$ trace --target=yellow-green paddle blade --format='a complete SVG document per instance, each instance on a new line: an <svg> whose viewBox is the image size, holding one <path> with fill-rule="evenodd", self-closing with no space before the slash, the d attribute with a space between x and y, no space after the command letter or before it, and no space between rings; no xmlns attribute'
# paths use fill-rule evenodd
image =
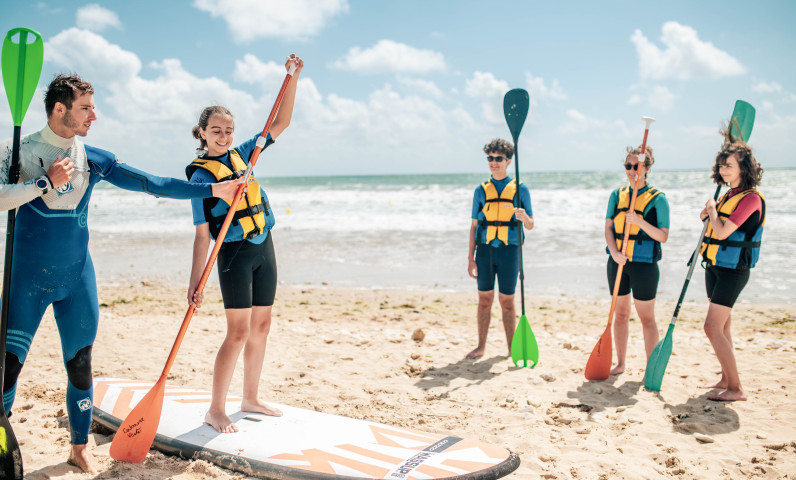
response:
<svg viewBox="0 0 796 480"><path fill-rule="evenodd" d="M24 28L16 28L9 31L4 40L2 48L2 71L3 81L13 119L14 126L21 126L29 105L37 87L43 64L43 41L41 35L32 29Z"/></svg>

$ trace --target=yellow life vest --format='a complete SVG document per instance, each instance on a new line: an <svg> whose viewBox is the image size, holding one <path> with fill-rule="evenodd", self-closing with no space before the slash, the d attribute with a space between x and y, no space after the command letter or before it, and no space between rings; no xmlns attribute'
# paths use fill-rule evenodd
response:
<svg viewBox="0 0 796 480"><path fill-rule="evenodd" d="M484 243L488 244L496 238L506 245L509 245L509 229L518 227L519 223L514 217L514 198L517 191L517 184L515 179L507 183L499 196L496 188L491 179L480 185L484 189L486 200L481 212L484 217L478 221L481 228L486 227L486 233Z"/></svg>
<svg viewBox="0 0 796 480"><path fill-rule="evenodd" d="M248 187L237 207L232 224L241 226L244 239L250 239L262 234L266 224L265 216L270 214L270 204L262 198L260 185L251 174L248 181ZM236 149L229 149L229 159L235 171L231 170L222 161L214 159L197 158L185 169L189 180L196 169L201 168L211 173L219 182L239 178L245 174L247 166ZM206 198L204 202L205 217L208 222L212 237L216 240L222 226L232 199ZM226 203L226 209L220 212L213 213L214 208L221 202Z"/></svg>
<svg viewBox="0 0 796 480"><path fill-rule="evenodd" d="M753 233L743 232L738 229L727 238L721 241L717 238L711 223L709 222L700 250L704 260L712 265L728 268L737 269L753 268L758 260L765 220L766 200L760 192L754 189L750 189L736 194L729 198L727 191L721 198L716 208L719 217L725 220L730 217L744 197L750 194L757 194L762 200L762 209L760 223Z"/></svg>
<svg viewBox="0 0 796 480"><path fill-rule="evenodd" d="M660 259L661 252L660 244L644 233L638 225L629 225L630 229L626 253L628 260L637 262L652 263ZM630 187L626 186L619 190L617 206L613 219L614 225L614 233L617 249L621 251L624 234L626 212L628 211L632 195ZM638 216L643 218L646 207L661 193L656 189L651 188L637 195L634 210Z"/></svg>

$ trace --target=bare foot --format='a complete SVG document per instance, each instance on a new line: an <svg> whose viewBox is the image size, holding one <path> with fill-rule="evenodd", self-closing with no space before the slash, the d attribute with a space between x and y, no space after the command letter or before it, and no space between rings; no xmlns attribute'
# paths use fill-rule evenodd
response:
<svg viewBox="0 0 796 480"><path fill-rule="evenodd" d="M278 417L282 416L283 414L278 408L272 407L257 399L254 403L247 400L242 401L241 406L241 411L248 412L262 413L263 414Z"/></svg>
<svg viewBox="0 0 796 480"><path fill-rule="evenodd" d="M485 348L479 347L478 347L467 354L465 358L468 359L475 359L479 358L483 356L485 352Z"/></svg>
<svg viewBox="0 0 796 480"><path fill-rule="evenodd" d="M96 463L92 454L88 451L87 447L84 443L83 445L72 445L70 455L67 461L68 464L78 467L86 473L91 474L95 474L99 473L99 468Z"/></svg>
<svg viewBox="0 0 796 480"><path fill-rule="evenodd" d="M234 433L239 431L238 427L231 420L224 411L208 411L205 417L205 423L213 427L217 431L221 433Z"/></svg>
<svg viewBox="0 0 796 480"><path fill-rule="evenodd" d="M725 390L717 395L708 397L709 400L716 401L726 401L724 402L733 401L746 401L747 399L743 391L740 388L736 390Z"/></svg>
<svg viewBox="0 0 796 480"><path fill-rule="evenodd" d="M722 376L722 378L716 383L712 385L704 385L699 388L710 389L719 389L726 390L728 386L728 383L726 379Z"/></svg>
<svg viewBox="0 0 796 480"><path fill-rule="evenodd" d="M612 369L611 368L610 375L617 375L622 374L625 370L625 365L623 364L618 364L617 366Z"/></svg>

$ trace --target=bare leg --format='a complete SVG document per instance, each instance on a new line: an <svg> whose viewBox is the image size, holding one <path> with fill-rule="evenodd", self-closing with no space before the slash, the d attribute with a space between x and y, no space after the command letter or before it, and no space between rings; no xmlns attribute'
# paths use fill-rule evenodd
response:
<svg viewBox="0 0 796 480"><path fill-rule="evenodd" d="M625 295L618 295L616 305L614 319L613 333L617 357L617 365L610 371L610 375L622 374L625 370L625 365L629 331L630 301L630 294Z"/></svg>
<svg viewBox="0 0 796 480"><path fill-rule="evenodd" d="M267 415L278 416L282 415L281 411L260 401L258 394L259 383L262 372L267 341L271 323L271 306L265 307L253 307L250 322L250 333L243 352L244 362L244 374L243 397L241 411L262 413Z"/></svg>
<svg viewBox="0 0 796 480"><path fill-rule="evenodd" d="M100 472L92 454L87 448L86 443L81 445L71 445L71 449L68 461L66 462L77 467L89 474L96 474Z"/></svg>
<svg viewBox="0 0 796 480"><path fill-rule="evenodd" d="M511 356L511 345L517 324L517 320L515 308L515 295L505 295L500 292L498 296L502 311L502 320L507 341L508 349L508 355Z"/></svg>
<svg viewBox="0 0 796 480"><path fill-rule="evenodd" d="M227 334L219 350L215 361L211 405L205 417L205 422L221 433L230 433L237 432L238 428L226 414L226 399L235 366L240 353L246 343L249 336L249 329L251 313L251 309L226 309L227 325Z"/></svg>
<svg viewBox="0 0 796 480"><path fill-rule="evenodd" d="M721 376L718 382L714 384L710 384L701 386L700 388L711 389L721 389L723 390L727 388L728 382L723 370L722 371ZM729 341L732 347L733 344L730 331L731 321L731 313L725 324L723 332L725 336Z"/></svg>
<svg viewBox="0 0 796 480"><path fill-rule="evenodd" d="M645 347L646 357L648 359L657 344L659 340L659 333L655 319L655 314L654 309L655 303L655 299L644 301L634 299L635 309L639 316L642 327Z"/></svg>
<svg viewBox="0 0 796 480"><path fill-rule="evenodd" d="M491 318L491 310L494 297L494 290L488 291L478 291L479 299L477 314L478 342L478 346L466 355L466 358L471 359L479 358L484 355L488 331Z"/></svg>
<svg viewBox="0 0 796 480"><path fill-rule="evenodd" d="M718 395L707 397L711 400L722 401L745 401L746 397L741 385L729 329L731 313L730 307L710 303L704 327L705 332L713 347L721 366L722 378L715 388L725 388ZM726 381L726 385L721 384Z"/></svg>

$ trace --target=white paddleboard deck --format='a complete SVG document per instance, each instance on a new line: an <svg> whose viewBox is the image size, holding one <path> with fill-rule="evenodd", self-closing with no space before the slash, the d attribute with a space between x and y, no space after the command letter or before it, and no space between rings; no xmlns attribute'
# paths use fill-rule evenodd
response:
<svg viewBox="0 0 796 480"><path fill-rule="evenodd" d="M153 448L189 459L201 459L247 475L284 480L342 480L367 479L412 480L443 479L477 480L496 479L513 472L520 465L519 457L506 449L479 441L413 430L277 404L272 404L283 412L282 418L240 411L240 398L228 396L227 413L241 431L230 434L218 433L203 421L212 397L209 392L167 385L158 431ZM127 415L151 388L154 383L114 378L99 378L94 380L94 420L115 431Z"/></svg>

